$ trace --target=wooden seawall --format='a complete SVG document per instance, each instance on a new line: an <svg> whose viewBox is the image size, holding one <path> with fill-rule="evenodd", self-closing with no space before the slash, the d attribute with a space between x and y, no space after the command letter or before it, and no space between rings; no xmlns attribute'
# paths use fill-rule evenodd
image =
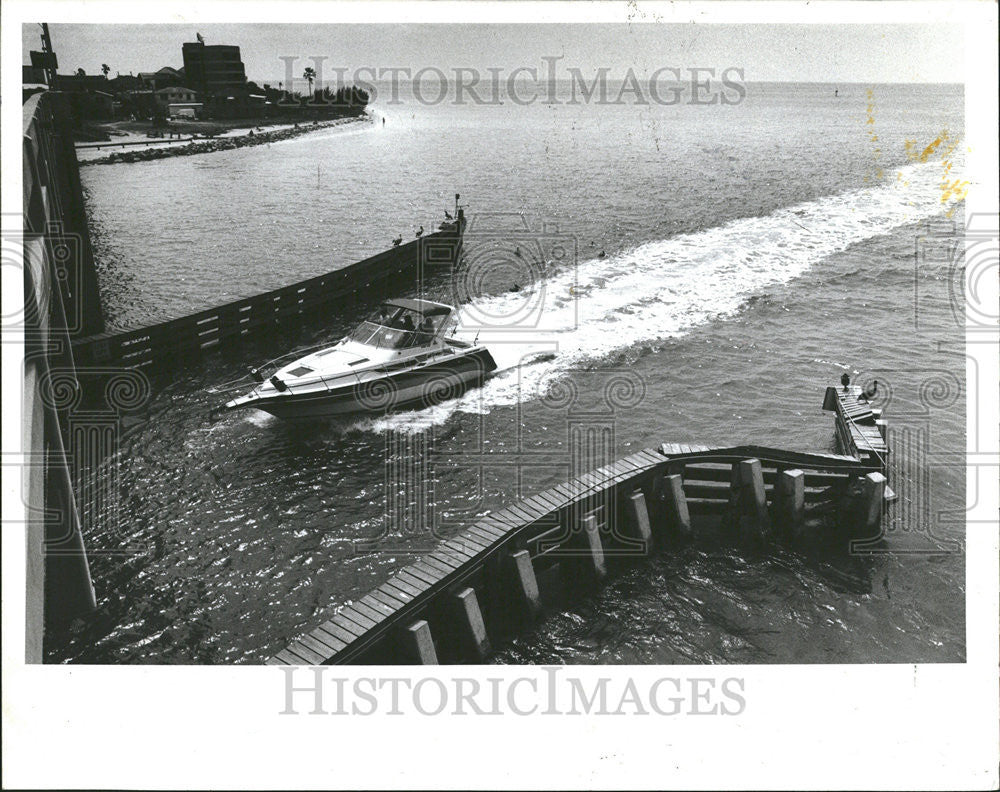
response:
<svg viewBox="0 0 1000 792"><path fill-rule="evenodd" d="M274 290L201 311L191 315L126 331L94 334L73 342L73 353L80 365L112 364L133 368L147 367L155 362L165 364L184 356L201 353L225 342L238 342L272 330L275 325L298 323L338 300L354 305L377 301L394 294L394 288L419 281L443 266L452 266L460 257L465 219L460 213L455 229L436 232L337 270Z"/></svg>
<svg viewBox="0 0 1000 792"><path fill-rule="evenodd" d="M669 444L641 451L493 513L439 545L435 551L403 569L361 599L351 603L267 661L271 664L364 664L484 662L499 643L534 622L547 602L567 587L597 583L613 571L652 552L667 552L700 531L721 529L735 539L758 542L770 537L794 540L817 528L817 516L835 514L850 524L856 535L873 536L879 528L886 492L883 470L858 456L794 452L757 446L717 447Z"/></svg>

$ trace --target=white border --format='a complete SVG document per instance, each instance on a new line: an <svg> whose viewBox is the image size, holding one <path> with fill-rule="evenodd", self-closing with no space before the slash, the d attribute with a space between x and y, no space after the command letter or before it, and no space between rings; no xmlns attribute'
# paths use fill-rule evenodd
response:
<svg viewBox="0 0 1000 792"><path fill-rule="evenodd" d="M300 788L439 787L853 788L989 789L998 785L998 564L996 471L979 479L986 487L969 518L995 522L973 525L967 536L967 663L948 665L573 668L582 676L628 673L646 681L665 674L745 677L748 710L738 718L435 718L376 716L366 718L278 717L283 700L282 673L274 668L30 667L23 666L24 538L5 527L3 534L3 778L4 787L129 787ZM2 7L2 198L3 212L20 213L20 104L17 100L22 21L135 22L315 22L322 18L343 22L625 21L630 10L669 22L937 23L964 21L966 28L967 171L975 175L965 213L997 213L997 11L995 3L811 2L651 4L598 3L432 2L347 3L175 2L168 4L5 0ZM969 346L980 379L980 437L969 436L969 452L996 454L998 358L994 347ZM20 372L14 348L3 349L3 451L16 451L20 436ZM3 518L15 517L20 507L17 477L3 477ZM21 301L20 274L3 271L4 314ZM461 673L482 678L499 673L496 668L471 668ZM983 295L985 305L997 305L997 293ZM435 671L444 679L456 671Z"/></svg>

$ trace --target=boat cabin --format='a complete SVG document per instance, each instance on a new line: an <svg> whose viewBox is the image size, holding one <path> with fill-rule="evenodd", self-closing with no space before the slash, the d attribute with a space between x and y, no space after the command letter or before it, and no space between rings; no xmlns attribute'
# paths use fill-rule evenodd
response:
<svg viewBox="0 0 1000 792"><path fill-rule="evenodd" d="M446 305L425 300L413 299L395 299L384 302L376 312L358 326L345 340L381 349L399 350L432 345L445 330L453 309Z"/></svg>

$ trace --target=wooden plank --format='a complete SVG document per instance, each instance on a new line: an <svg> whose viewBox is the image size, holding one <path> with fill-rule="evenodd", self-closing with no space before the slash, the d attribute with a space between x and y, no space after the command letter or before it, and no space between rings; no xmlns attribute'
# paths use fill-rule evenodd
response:
<svg viewBox="0 0 1000 792"><path fill-rule="evenodd" d="M384 585L388 585L407 593L411 598L419 596L430 587L425 582L410 576L404 577L402 571L389 578Z"/></svg>
<svg viewBox="0 0 1000 792"><path fill-rule="evenodd" d="M522 520L511 512L509 508L505 508L498 511L493 512L490 516L502 525L506 526L508 530L522 527Z"/></svg>
<svg viewBox="0 0 1000 792"><path fill-rule="evenodd" d="M445 564L456 570L463 566L465 562L469 560L472 556L466 557L460 556L450 549L439 547L429 554L429 557Z"/></svg>
<svg viewBox="0 0 1000 792"><path fill-rule="evenodd" d="M283 665L309 665L306 661L298 657L287 649L285 649L274 656L274 660Z"/></svg>
<svg viewBox="0 0 1000 792"><path fill-rule="evenodd" d="M450 574L452 570L440 564L429 565L424 558L407 568L415 574L422 577L435 584L439 583L446 576Z"/></svg>
<svg viewBox="0 0 1000 792"><path fill-rule="evenodd" d="M513 516L518 519L519 524L518 528L523 527L537 520L538 516L534 512L524 508L520 503L508 507L508 509Z"/></svg>
<svg viewBox="0 0 1000 792"><path fill-rule="evenodd" d="M477 526L472 526L463 533L463 536L468 535L476 536L490 547L498 543L504 536L499 537L494 534L489 533L483 529Z"/></svg>
<svg viewBox="0 0 1000 792"><path fill-rule="evenodd" d="M565 505L565 501L552 490L546 490L538 494L539 500L549 507L549 511L550 513L558 510Z"/></svg>
<svg viewBox="0 0 1000 792"><path fill-rule="evenodd" d="M288 647L288 651L306 660L308 665L323 665L328 658L318 652L303 644L301 639L297 639Z"/></svg>
<svg viewBox="0 0 1000 792"><path fill-rule="evenodd" d="M574 480L570 479L558 485L554 488L557 492L565 501L566 505L575 502L581 489L579 483L575 482Z"/></svg>
<svg viewBox="0 0 1000 792"><path fill-rule="evenodd" d="M466 531L446 541L443 546L466 554L473 557L486 550L490 545L481 537Z"/></svg>
<svg viewBox="0 0 1000 792"><path fill-rule="evenodd" d="M460 566L475 557L476 551L454 544L454 537L438 544L435 548L434 553L442 554L452 559L456 564Z"/></svg>
<svg viewBox="0 0 1000 792"><path fill-rule="evenodd" d="M352 635L356 638L360 637L366 632L367 628L345 617L338 613L328 622L329 626L324 628L330 632L334 632L332 628L336 627Z"/></svg>
<svg viewBox="0 0 1000 792"><path fill-rule="evenodd" d="M433 584L416 575L411 572L409 566L399 571L390 581L394 583L398 580L400 583L404 583L421 593L431 588Z"/></svg>
<svg viewBox="0 0 1000 792"><path fill-rule="evenodd" d="M372 593L364 595L358 602L354 603L354 607L359 609L363 606L370 609L373 613L377 614L381 617L378 621L382 621L385 617L394 615L396 611L396 607L385 603L374 597ZM371 617L375 620L375 616Z"/></svg>
<svg viewBox="0 0 1000 792"><path fill-rule="evenodd" d="M455 571L456 567L453 567L441 561L430 556L425 556L421 561L422 564L429 569L435 570L441 578L451 575Z"/></svg>
<svg viewBox="0 0 1000 792"><path fill-rule="evenodd" d="M338 624L343 624L345 621L363 629L359 636L376 626L378 623L367 616L351 605L344 608L341 612L337 614Z"/></svg>
<svg viewBox="0 0 1000 792"><path fill-rule="evenodd" d="M476 554L488 549L496 542L495 537L489 537L472 528L467 528L452 539L463 544L470 549L479 548L473 551Z"/></svg>
<svg viewBox="0 0 1000 792"><path fill-rule="evenodd" d="M333 649L335 653L340 651L347 647L347 642L340 639L324 630L319 626L309 632L309 635Z"/></svg>
<svg viewBox="0 0 1000 792"><path fill-rule="evenodd" d="M402 602L410 602L421 596L422 592L417 590L395 577L379 586L379 590L384 592L389 595Z"/></svg>
<svg viewBox="0 0 1000 792"><path fill-rule="evenodd" d="M569 482L563 482L552 488L558 498L562 500L564 507L570 503L575 499L577 488L570 486Z"/></svg>
<svg viewBox="0 0 1000 792"><path fill-rule="evenodd" d="M648 462L650 467L658 465L663 462L663 457L654 449L643 449L640 453ZM692 446L698 453L709 450L709 446Z"/></svg>
<svg viewBox="0 0 1000 792"><path fill-rule="evenodd" d="M534 495L521 501L519 505L524 511L532 515L535 520L545 516L551 510L546 502L537 495Z"/></svg>
<svg viewBox="0 0 1000 792"><path fill-rule="evenodd" d="M486 517L474 524L474 527L484 532L491 533L498 539L508 536L508 528L497 521L493 521L490 517Z"/></svg>
<svg viewBox="0 0 1000 792"><path fill-rule="evenodd" d="M328 620L317 628L323 631L332 637L338 639L348 646L358 637L332 621Z"/></svg>
<svg viewBox="0 0 1000 792"><path fill-rule="evenodd" d="M300 636L297 641L315 652L323 659L321 664L325 663L338 652L338 649L326 644L310 633Z"/></svg>
<svg viewBox="0 0 1000 792"><path fill-rule="evenodd" d="M386 590L383 585L378 588L374 589L369 593L371 597L392 609L393 613L406 606L414 598L404 592L400 592L391 590Z"/></svg>

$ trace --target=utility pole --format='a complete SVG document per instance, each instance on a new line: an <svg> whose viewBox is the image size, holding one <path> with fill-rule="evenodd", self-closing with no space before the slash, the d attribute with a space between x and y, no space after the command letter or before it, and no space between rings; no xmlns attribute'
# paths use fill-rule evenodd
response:
<svg viewBox="0 0 1000 792"><path fill-rule="evenodd" d="M55 55L52 49L51 40L47 23L39 23L42 29L41 38L43 58L43 66L46 82L50 88L54 85L57 67L57 63Z"/></svg>

